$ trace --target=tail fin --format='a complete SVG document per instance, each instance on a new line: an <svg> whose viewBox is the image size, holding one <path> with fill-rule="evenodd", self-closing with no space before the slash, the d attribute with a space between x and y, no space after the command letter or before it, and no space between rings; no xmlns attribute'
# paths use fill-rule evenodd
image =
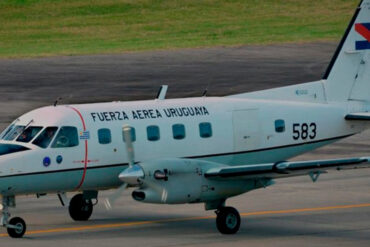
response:
<svg viewBox="0 0 370 247"><path fill-rule="evenodd" d="M326 80L325 85L327 97L328 101L346 101L350 100L365 101L370 101L370 0L363 0L358 7L335 53L322 80Z"/></svg>

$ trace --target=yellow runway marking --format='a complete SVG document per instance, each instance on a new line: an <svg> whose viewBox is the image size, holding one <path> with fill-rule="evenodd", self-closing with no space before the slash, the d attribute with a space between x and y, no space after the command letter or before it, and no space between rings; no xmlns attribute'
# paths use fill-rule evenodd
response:
<svg viewBox="0 0 370 247"><path fill-rule="evenodd" d="M120 223L109 224L105 224L86 226L75 227L59 228L44 230L37 230L27 231L25 235L37 234L50 233L65 232L80 231L101 229L110 228L116 228L134 226L153 224L171 222L176 222L197 220L212 219L216 216L204 216L202 217L197 217L177 218L161 220L145 221L128 222ZM239 214L242 216L247 216L270 215L278 214L299 213L306 212L325 211L343 209L348 209L359 208L370 207L370 203L365 204L346 205L338 206L321 207L313 208L307 208L297 209L283 210L261 211L245 213ZM0 234L0 238L1 237L9 236L4 233Z"/></svg>

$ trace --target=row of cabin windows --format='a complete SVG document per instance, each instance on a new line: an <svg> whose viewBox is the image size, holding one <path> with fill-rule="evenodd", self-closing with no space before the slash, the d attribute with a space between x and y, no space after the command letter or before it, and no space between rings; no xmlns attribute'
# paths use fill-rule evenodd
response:
<svg viewBox="0 0 370 247"><path fill-rule="evenodd" d="M173 124L172 127L173 138L177 140L184 139L186 137L185 126L182 124ZM155 125L147 126L147 139L150 141L156 141L160 140L160 131L159 127ZM200 137L204 138L208 138L212 136L212 128L211 124L207 122L199 123L199 131ZM99 144L107 144L111 143L111 133L109 129L105 128L103 129L99 129L98 132ZM277 133L281 133L285 132L285 121L281 119L277 119L279 120L275 120L275 130ZM131 127L131 134L132 142L136 142L136 133L135 128ZM125 143L125 137L123 134L123 140Z"/></svg>
<svg viewBox="0 0 370 247"><path fill-rule="evenodd" d="M155 125L147 126L147 139L150 141L158 141L160 138L160 132L159 127ZM173 139L180 140L185 138L185 126L182 124L173 124L172 127ZM211 124L207 122L199 123L199 129L200 137L207 138L212 136L212 128ZM103 144L107 144L111 142L111 135L109 129L100 129L98 131L99 143ZM275 130L277 133L281 133L285 132L285 121L281 119L277 119L279 120L275 120ZM131 141L136 141L136 135L135 128L131 128L131 135L133 140ZM124 136L123 134L123 141L125 141Z"/></svg>
<svg viewBox="0 0 370 247"><path fill-rule="evenodd" d="M152 141L156 141L160 140L160 130L158 126L154 125L149 125L151 126L147 126L146 130L147 134L147 140ZM98 130L98 139L100 144L108 144L112 142L111 133L110 129L107 128L103 128ZM172 130L173 138L177 140L185 139L186 135L185 126L182 124L175 124L173 125L172 126ZM211 124L207 122L204 122L199 124L199 131L200 137L204 138L208 138L212 136L212 128ZM136 133L135 128L131 127L131 134L132 142L136 142ZM123 141L126 142L125 137L123 134Z"/></svg>

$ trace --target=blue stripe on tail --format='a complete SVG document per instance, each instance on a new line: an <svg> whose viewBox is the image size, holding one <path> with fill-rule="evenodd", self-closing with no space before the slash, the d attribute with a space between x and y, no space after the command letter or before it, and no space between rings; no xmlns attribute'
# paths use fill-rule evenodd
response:
<svg viewBox="0 0 370 247"><path fill-rule="evenodd" d="M365 40L366 41L356 41L356 50L363 50L370 49L370 42L369 42Z"/></svg>

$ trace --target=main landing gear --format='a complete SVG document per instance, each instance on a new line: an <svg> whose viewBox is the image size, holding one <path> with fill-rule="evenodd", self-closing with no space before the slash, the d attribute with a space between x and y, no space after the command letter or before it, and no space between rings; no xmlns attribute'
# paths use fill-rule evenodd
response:
<svg viewBox="0 0 370 247"><path fill-rule="evenodd" d="M69 206L69 213L72 219L76 221L87 221L90 217L93 211L93 207L92 198L87 195L83 194L76 194L71 200Z"/></svg>
<svg viewBox="0 0 370 247"><path fill-rule="evenodd" d="M232 207L226 207L222 206L216 210L217 217L216 220L217 229L218 229L220 233L225 234L234 234L239 231L241 221L239 212L234 208Z"/></svg>
<svg viewBox="0 0 370 247"><path fill-rule="evenodd" d="M7 228L8 235L13 238L22 238L26 231L26 225L25 221L21 218L20 217L16 217L12 218L9 220L10 216L9 207L15 207L15 197L13 196L3 196L2 203L3 206L2 213L1 221L0 222L2 226Z"/></svg>

